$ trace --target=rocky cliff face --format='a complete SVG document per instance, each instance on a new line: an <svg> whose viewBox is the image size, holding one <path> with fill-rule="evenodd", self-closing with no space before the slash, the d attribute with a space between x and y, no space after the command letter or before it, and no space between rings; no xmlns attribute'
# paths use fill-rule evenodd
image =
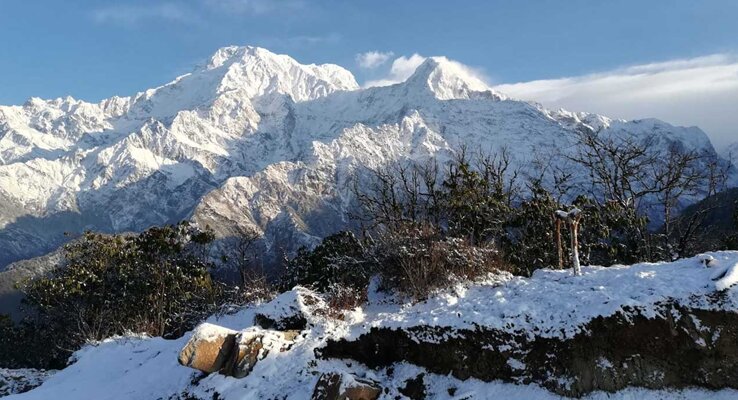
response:
<svg viewBox="0 0 738 400"><path fill-rule="evenodd" d="M407 159L443 158L461 145L490 150L505 146L514 153L517 165L528 166L532 158L559 149L573 149L573 132L583 128L655 138L663 146L674 142L715 155L709 140L700 129L675 127L657 120L622 121L591 114L546 110L534 104L511 100L489 88L457 64L442 57L427 59L406 82L387 87L360 89L350 72L336 65L303 65L289 57L253 47L221 48L206 62L168 84L127 97L113 97L95 104L69 98L46 100L34 98L20 106L0 106L0 250L0 268L13 261L48 252L66 240L63 233L90 229L112 232L139 230L189 217L215 228L220 237L227 237L239 229L250 228L264 235L267 249L277 245L289 251L350 225L345 215L351 203L351 187L355 170Z"/></svg>
<svg viewBox="0 0 738 400"><path fill-rule="evenodd" d="M354 340L329 341L325 347L316 351L318 357L355 360L373 368L387 368L398 363L411 363L437 375L450 375L461 380L473 378L488 382L499 380L519 384L536 384L560 395L578 397L596 391L615 392L630 387L657 389L698 386L714 389L738 387L738 331L735 327L738 317L735 312L690 309L671 302L658 305L660 315L654 318L646 317L636 310L625 310L613 316L596 318L584 326L582 332L569 339L537 337L478 327L472 330L421 326L400 330L374 328ZM719 295L708 301L720 304Z"/></svg>

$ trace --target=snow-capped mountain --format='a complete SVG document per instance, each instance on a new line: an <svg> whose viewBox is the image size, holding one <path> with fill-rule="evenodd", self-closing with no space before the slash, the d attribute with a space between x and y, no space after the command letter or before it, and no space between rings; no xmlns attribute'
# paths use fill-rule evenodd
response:
<svg viewBox="0 0 738 400"><path fill-rule="evenodd" d="M506 146L516 154L516 162L524 166L539 154L550 153L554 146L566 149L576 145L571 134L582 127L653 136L663 143L681 142L685 147L703 149L715 155L708 137L698 128L675 127L657 120L622 121L591 114L547 110L535 104L512 100L494 91L460 65L443 57L429 58L404 82L392 86L361 89L350 72L336 65L303 65L291 58L254 47L229 47L218 50L208 61L170 83L129 97L113 97L96 104L68 98L51 100L31 99L22 106L0 107L0 250L0 265L48 252L67 240L63 233L91 229L105 231L133 231L190 217L214 228L220 237L230 236L238 226L255 229L266 237L265 244L291 250L351 224L345 215L350 203L353 173L357 167L373 167L405 158L420 159L445 155L462 144L490 149Z"/></svg>

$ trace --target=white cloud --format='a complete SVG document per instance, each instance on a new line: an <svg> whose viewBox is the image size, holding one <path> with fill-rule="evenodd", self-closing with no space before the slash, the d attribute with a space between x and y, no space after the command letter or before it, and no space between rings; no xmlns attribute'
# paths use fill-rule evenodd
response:
<svg viewBox="0 0 738 400"><path fill-rule="evenodd" d="M400 56L393 61L389 70L383 77L377 79L369 80L364 83L364 87L369 87L386 86L402 82L408 79L427 58L416 53L408 57L406 56ZM489 79L482 69L468 66L459 62L442 57L432 57L437 60L443 63L454 70L457 75L465 77L469 82L473 82L480 87L488 88Z"/></svg>
<svg viewBox="0 0 738 400"><path fill-rule="evenodd" d="M493 88L512 97L538 102L550 108L565 108L569 110L592 112L618 118L632 119L655 117L677 125L698 126L709 135L717 148L738 140L738 57L726 54L716 54L709 56L632 66L602 73L591 74L582 76L499 85Z"/></svg>
<svg viewBox="0 0 738 400"><path fill-rule="evenodd" d="M184 23L198 22L198 18L187 8L181 5L170 3L162 3L160 4L151 4L146 6L138 5L113 5L97 9L92 12L92 17L95 22L103 24L108 23L123 25L133 25L150 20L166 20Z"/></svg>
<svg viewBox="0 0 738 400"><path fill-rule="evenodd" d="M396 58L392 63L389 73L384 77L380 79L367 81L364 86L366 87L383 86L387 86L404 81L413 74L417 67L424 62L426 58L416 53L409 57L403 56Z"/></svg>
<svg viewBox="0 0 738 400"><path fill-rule="evenodd" d="M369 51L370 52L360 53L356 55L356 60L357 64L360 68L369 69L374 69L387 62L394 54L393 52L389 52Z"/></svg>

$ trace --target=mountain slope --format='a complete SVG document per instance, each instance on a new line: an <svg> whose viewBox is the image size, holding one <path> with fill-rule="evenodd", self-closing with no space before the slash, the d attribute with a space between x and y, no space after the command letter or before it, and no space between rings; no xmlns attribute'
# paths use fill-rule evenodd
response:
<svg viewBox="0 0 738 400"><path fill-rule="evenodd" d="M738 142L735 142L728 146L721 152L721 156L725 159L732 161L734 165L738 165Z"/></svg>
<svg viewBox="0 0 738 400"><path fill-rule="evenodd" d="M264 233L266 246L292 250L352 223L344 217L350 204L354 170L406 159L444 158L461 145L485 149L508 147L515 153L517 165L525 167L536 157L547 158L553 149L574 149L573 132L585 128L656 137L664 144L675 142L715 154L708 138L700 129L675 127L657 120L621 121L590 114L546 110L538 105L512 100L490 89L459 64L441 57L427 59L407 81L387 87L360 89L351 73L335 65L302 65L291 58L254 47L229 47L218 50L207 62L166 85L127 97L115 97L93 104L69 98L50 100L32 99L22 106L0 107L0 249L0 266L50 251L66 240L64 233L91 229L103 231L132 231L189 217L215 228L220 237L228 237L240 227Z"/></svg>

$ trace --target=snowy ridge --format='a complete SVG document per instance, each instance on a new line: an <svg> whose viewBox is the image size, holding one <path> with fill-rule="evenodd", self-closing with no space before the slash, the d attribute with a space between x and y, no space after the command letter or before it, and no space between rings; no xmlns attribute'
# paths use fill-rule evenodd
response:
<svg viewBox="0 0 738 400"><path fill-rule="evenodd" d="M92 229L102 231L135 231L189 217L212 226L222 238L244 227L264 233L266 246L279 242L288 251L315 242L325 235L350 226L345 216L351 195L352 174L357 168L374 167L399 160L445 157L461 145L490 150L506 146L519 156L515 161L524 166L533 158L550 152L551 142L565 149L574 149L573 132L584 127L659 138L664 145L674 142L715 154L709 141L700 129L675 127L657 120L621 121L590 114L546 110L534 104L512 100L490 89L463 65L439 56L426 60L407 81L390 86L361 89L350 72L336 65L303 65L288 56L253 47L225 47L188 74L162 86L127 97L113 97L95 104L69 98L50 100L32 99L22 106L0 106L0 249L0 268L13 261L49 252L65 241L63 233Z"/></svg>
<svg viewBox="0 0 738 400"><path fill-rule="evenodd" d="M372 303L347 314L343 320L317 315L311 315L311 324L292 348L284 353L275 352L260 361L246 378L236 379L212 373L193 386L191 382L199 373L177 364L177 354L191 335L175 340L139 337L113 338L94 346L87 346L75 354L76 362L52 376L38 389L8 399L85 398L105 399L170 398L186 391L204 398L211 398L216 391L221 399L268 398L309 399L320 373L337 370L350 372L357 376L374 380L392 390L382 398L395 398L394 388L401 387L403 381L422 372L427 374L431 399L463 398L562 399L536 385L519 385L470 379L463 381L447 376L431 374L419 367L403 363L394 366L393 371L368 369L360 364L316 358L314 350L325 345L328 339L352 338L373 327L404 328L423 325L445 326L464 329L475 323L484 328L510 330L524 329L537 336L567 336L595 317L609 315L626 307L637 308L646 314L659 312L658 301L674 300L690 307L716 307L702 302L706 295L715 291L715 283L709 278L714 269L720 265L738 269L738 252L710 253L718 263L706 268L703 256L668 263L621 266L610 268L588 267L583 277L571 277L571 271L541 271L531 278L507 278L469 285L436 295L426 302L413 305L391 302L374 293ZM669 390L652 390L629 388L616 393L595 392L583 397L589 399L728 399L738 396L735 390L710 391L699 389ZM280 314L301 289L283 294L272 302L243 309L234 314L207 320L225 328L243 330L253 326L256 313ZM730 287L724 291L720 307L731 312L738 312L738 288ZM523 368L514 358L507 364ZM608 360L600 360L600 367L607 367ZM456 387L455 395L448 392L448 387Z"/></svg>
<svg viewBox="0 0 738 400"><path fill-rule="evenodd" d="M481 326L511 333L542 337L570 338L579 333L589 321L598 316L608 317L629 308L649 318L661 315L658 303L674 300L683 306L700 309L715 309L716 305L705 302L705 296L716 291L726 291L721 306L725 310L738 310L738 288L732 288L738 281L738 250L698 256L669 263L644 263L627 266L621 265L608 267L584 266L582 276L573 276L570 270L537 270L531 278L510 276L498 277L484 284L463 285L430 300L407 308L376 312L351 334L358 335L373 327L407 328L420 325L461 327L471 329ZM705 259L712 259L710 268L705 266Z"/></svg>

